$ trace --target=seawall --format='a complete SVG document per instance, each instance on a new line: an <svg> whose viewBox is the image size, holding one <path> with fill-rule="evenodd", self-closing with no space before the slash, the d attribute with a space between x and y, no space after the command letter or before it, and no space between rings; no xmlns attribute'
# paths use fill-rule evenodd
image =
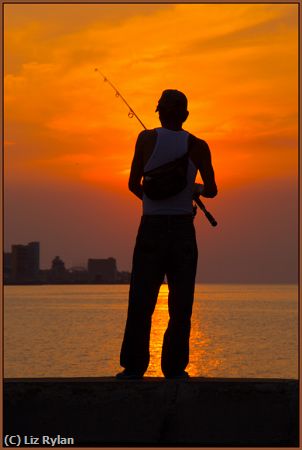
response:
<svg viewBox="0 0 302 450"><path fill-rule="evenodd" d="M41 437L44 435L54 437L60 434L61 438L74 437L74 446L232 446L274 446L299 447L298 436L298 380L264 379L238 379L192 378L188 380L166 380L162 378L146 378L142 380L124 381L101 377L103 378L21 379L4 379L4 435L21 435L21 447L25 436Z"/></svg>

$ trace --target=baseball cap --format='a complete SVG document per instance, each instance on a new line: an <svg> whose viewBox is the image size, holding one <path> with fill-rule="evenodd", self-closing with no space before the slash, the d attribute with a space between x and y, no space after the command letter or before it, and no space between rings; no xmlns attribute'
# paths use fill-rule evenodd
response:
<svg viewBox="0 0 302 450"><path fill-rule="evenodd" d="M169 89L168 90L164 90L162 94L160 99L159 99L157 107L155 111L156 112L158 111L160 107L164 107L165 109L172 110L182 110L186 111L187 109L187 104L188 104L186 96L181 92L177 90Z"/></svg>

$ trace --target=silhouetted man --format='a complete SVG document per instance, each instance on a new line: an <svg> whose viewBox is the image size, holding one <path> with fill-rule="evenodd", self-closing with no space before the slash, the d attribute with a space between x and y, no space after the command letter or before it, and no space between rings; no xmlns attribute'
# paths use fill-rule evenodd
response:
<svg viewBox="0 0 302 450"><path fill-rule="evenodd" d="M189 341L198 252L193 221L194 216L193 212L192 195L196 191L205 197L215 197L217 190L211 159L210 150L206 142L183 130L182 125L188 116L186 95L176 90L164 90L156 108L162 127L143 131L138 135L129 181L129 189L143 202L143 212L134 250L127 320L120 358L120 365L126 369L116 376L120 379L133 379L142 378L149 364L149 345L152 315L154 311L160 287L166 274L169 290L168 300L169 314L169 324L164 336L161 363L162 371L166 378L185 378L189 376L185 370L189 360ZM143 192L142 179L144 172L163 165L184 155L189 149L189 161L187 171L187 186L179 194L160 200L152 200ZM195 179L199 169L204 185L195 185Z"/></svg>

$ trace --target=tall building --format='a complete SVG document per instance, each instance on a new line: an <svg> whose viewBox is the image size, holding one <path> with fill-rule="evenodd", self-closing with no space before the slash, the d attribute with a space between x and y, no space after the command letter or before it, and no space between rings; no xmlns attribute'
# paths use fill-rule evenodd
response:
<svg viewBox="0 0 302 450"><path fill-rule="evenodd" d="M51 272L55 275L61 275L66 273L66 270L64 262L63 262L59 256L57 256L53 259L52 264Z"/></svg>
<svg viewBox="0 0 302 450"><path fill-rule="evenodd" d="M11 268L11 272L12 280L16 282L20 281L25 282L29 282L33 281L38 280L40 265L40 242L32 242L26 245L12 245Z"/></svg>
<svg viewBox="0 0 302 450"><path fill-rule="evenodd" d="M69 274L65 267L65 264L59 256L56 256L52 261L52 265L50 270L48 272L47 281L51 283L56 283L60 284L69 282Z"/></svg>
<svg viewBox="0 0 302 450"><path fill-rule="evenodd" d="M117 274L118 274L117 270L116 261L113 257L105 259L88 259L88 271L89 277L92 282L107 283L116 283L117 279Z"/></svg>

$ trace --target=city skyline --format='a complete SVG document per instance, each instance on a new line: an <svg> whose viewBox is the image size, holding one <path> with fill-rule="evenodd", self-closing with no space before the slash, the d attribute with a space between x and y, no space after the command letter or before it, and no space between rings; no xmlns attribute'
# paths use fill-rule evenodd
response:
<svg viewBox="0 0 302 450"><path fill-rule="evenodd" d="M4 249L4 254L8 254L13 252L12 251L13 247L17 247L19 246L21 247L36 243L39 244L40 249L39 262L41 258L41 243L38 241L33 241L26 244L24 242L22 243L14 243L11 245L11 249ZM88 256L86 256L86 260L84 260L79 263L68 265L68 269L77 268L87 268L88 263L89 259L95 259L97 258L92 258ZM48 269L53 261L53 259L58 257L61 259L62 255L58 255L56 254L51 257L47 267L44 263L43 267L39 265L40 270L41 269ZM99 255L99 259L112 259L110 258L117 259L113 257L115 256L109 256ZM65 264L65 258L63 257L64 262ZM43 245L42 248L43 250Z"/></svg>
<svg viewBox="0 0 302 450"><path fill-rule="evenodd" d="M148 128L160 126L155 108L162 91L167 88L177 88L187 95L190 115L183 128L209 142L218 186L218 197L205 200L206 206L219 222L214 230L199 213L195 220L199 254L197 282L272 283L297 282L298 272L298 5L294 4L50 4L5 4L4 9L4 97L5 107L4 130L5 136L4 213L5 249L15 242L40 241L43 245L40 262L44 267L53 255L61 255L68 266L82 264L85 255L114 254L123 270L131 270L132 254L141 213L141 203L128 191L127 182L136 139L141 129L139 122L127 117L127 108L94 70L97 66L119 89Z"/></svg>
<svg viewBox="0 0 302 450"><path fill-rule="evenodd" d="M40 268L40 242L35 241L24 244L13 244L11 248L11 252L4 252L3 259L3 266L4 284L103 284L124 284L130 282L130 273L126 271L119 271L117 267L117 263L116 259L112 257L102 258L88 258L86 266L80 267L65 267L65 262L57 255L52 259L50 268Z"/></svg>

